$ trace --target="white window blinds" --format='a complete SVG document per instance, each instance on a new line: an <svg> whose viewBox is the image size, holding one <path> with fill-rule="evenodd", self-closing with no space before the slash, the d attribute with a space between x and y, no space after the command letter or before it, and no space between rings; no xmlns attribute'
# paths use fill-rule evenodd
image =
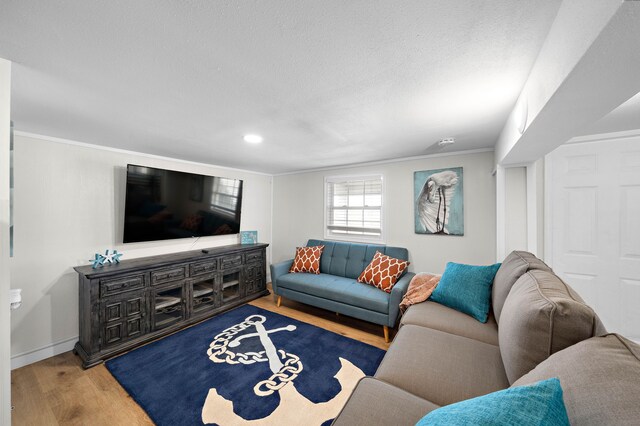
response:
<svg viewBox="0 0 640 426"><path fill-rule="evenodd" d="M382 239L382 202L383 180L381 175L375 176L349 177L344 178L334 177L326 179L326 237L344 237L355 236L367 239L378 240Z"/></svg>

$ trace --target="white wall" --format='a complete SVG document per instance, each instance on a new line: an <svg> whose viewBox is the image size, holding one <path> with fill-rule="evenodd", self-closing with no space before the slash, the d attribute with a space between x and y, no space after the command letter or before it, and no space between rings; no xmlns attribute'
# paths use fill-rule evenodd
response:
<svg viewBox="0 0 640 426"><path fill-rule="evenodd" d="M527 239L527 179L525 167L504 168L505 172L505 254L509 254L513 250L528 250Z"/></svg>
<svg viewBox="0 0 640 426"><path fill-rule="evenodd" d="M11 425L11 397L10 374L10 352L9 347L10 335L9 290L10 284L9 261L9 200L10 196L9 183L10 122L11 63L0 58L0 425Z"/></svg>
<svg viewBox="0 0 640 426"><path fill-rule="evenodd" d="M15 234L14 257L11 261L12 288L23 288L23 306L12 315L11 328L11 350L14 367L52 355L56 352L70 349L78 336L78 280L73 266L86 264L93 255L106 249L116 249L124 253L124 259L237 243L238 236L205 237L197 241L190 239L122 245L123 216L126 170L127 163L132 163L210 175L244 179L243 207L241 229L246 230L257 230L260 242L271 243L271 176L121 151L107 150L88 145L63 143L19 134L15 136Z"/></svg>
<svg viewBox="0 0 640 426"><path fill-rule="evenodd" d="M442 272L447 262L452 261L475 264L489 264L495 262L495 185L492 173L494 157L492 151L472 154L444 156L304 173L274 177L273 218L273 261L276 262L292 258L296 246L304 245L309 238L323 238L323 214L324 180L325 176L383 173L385 191L384 212L386 244L408 248L411 262L410 270ZM464 210L465 236L426 235L414 233L413 173L416 171L463 166L464 184Z"/></svg>
<svg viewBox="0 0 640 426"><path fill-rule="evenodd" d="M528 223L528 228L536 233L535 250L532 252L541 259L544 259L544 231L545 191L545 161L543 157L534 163L533 167L535 171L535 224ZM533 246L529 240L529 247ZM531 208L527 210L531 213Z"/></svg>

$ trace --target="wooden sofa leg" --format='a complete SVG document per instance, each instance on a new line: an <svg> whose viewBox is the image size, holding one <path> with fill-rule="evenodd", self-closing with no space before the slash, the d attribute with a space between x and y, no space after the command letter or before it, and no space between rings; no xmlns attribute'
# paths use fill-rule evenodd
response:
<svg viewBox="0 0 640 426"><path fill-rule="evenodd" d="M384 335L385 343L389 343L389 327L387 326L383 326Z"/></svg>
<svg viewBox="0 0 640 426"><path fill-rule="evenodd" d="M276 303L277 307L280 307L281 305L282 296L278 296Z"/></svg>

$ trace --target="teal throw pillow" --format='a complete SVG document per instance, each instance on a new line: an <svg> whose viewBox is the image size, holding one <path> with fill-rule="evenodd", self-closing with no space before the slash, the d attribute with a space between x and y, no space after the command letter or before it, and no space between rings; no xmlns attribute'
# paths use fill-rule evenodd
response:
<svg viewBox="0 0 640 426"><path fill-rule="evenodd" d="M531 385L521 386L507 389L442 407L429 413L418 422L415 426L433 426L444 425L448 426L465 425L473 425L556 426L566 426L570 425L563 399L563 394L560 382L557 378L551 378Z"/></svg>
<svg viewBox="0 0 640 426"><path fill-rule="evenodd" d="M488 266L480 266L461 264L449 262L438 284L430 297L431 300L469 315L483 323L487 322L491 298L491 290L494 278L501 264L499 263Z"/></svg>

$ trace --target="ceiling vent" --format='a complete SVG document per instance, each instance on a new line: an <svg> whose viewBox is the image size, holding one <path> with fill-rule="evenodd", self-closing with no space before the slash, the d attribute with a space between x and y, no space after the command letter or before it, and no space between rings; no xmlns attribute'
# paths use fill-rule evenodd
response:
<svg viewBox="0 0 640 426"><path fill-rule="evenodd" d="M452 138L445 138L437 142L437 144L440 148L444 148L455 143L455 138L451 137Z"/></svg>
<svg viewBox="0 0 640 426"><path fill-rule="evenodd" d="M447 138L445 138L438 141L429 146L426 150L427 155L428 154L433 154L438 153L443 151L447 148L451 146L455 143L455 138L451 137Z"/></svg>

